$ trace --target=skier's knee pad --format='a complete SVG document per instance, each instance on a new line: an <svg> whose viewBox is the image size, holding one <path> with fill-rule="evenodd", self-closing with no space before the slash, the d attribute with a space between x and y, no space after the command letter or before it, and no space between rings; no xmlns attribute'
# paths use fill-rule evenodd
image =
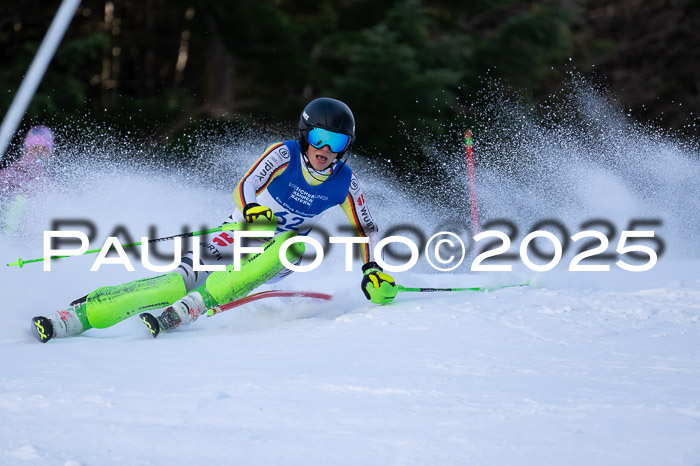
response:
<svg viewBox="0 0 700 466"><path fill-rule="evenodd" d="M91 327L105 328L113 325L141 312L152 310L164 307L183 297L186 293L185 285L182 276L174 271L164 275L133 281L122 285L103 287L99 288L88 295L86 303L86 314Z"/></svg>
<svg viewBox="0 0 700 466"><path fill-rule="evenodd" d="M267 282L285 268L279 258L281 246L287 239L297 236L297 232L289 231L271 239L262 245L263 252L250 255L241 260L241 266L239 271L234 271L234 264L229 264L224 271L213 272L207 279L204 286L206 290L216 302L216 304L223 304L244 296L259 286ZM295 242L286 249L285 254L288 261L293 264L299 260L305 251L304 243Z"/></svg>

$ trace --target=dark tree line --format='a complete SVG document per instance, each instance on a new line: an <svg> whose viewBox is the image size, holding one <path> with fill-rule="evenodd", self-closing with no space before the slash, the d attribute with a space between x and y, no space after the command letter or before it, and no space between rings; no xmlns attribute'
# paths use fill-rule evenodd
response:
<svg viewBox="0 0 700 466"><path fill-rule="evenodd" d="M484 86L484 78L496 79L536 101L559 87L572 63L585 74L597 69L596 79L603 80L641 119L655 119L667 127L694 133L697 129L687 126L689 115L698 114L700 2L689 0L580 0L525 1L521 0L337 0L199 0L83 0L29 110L28 119L50 118L60 122L79 115L149 134L180 133L200 121L212 119L247 125L282 123L293 127L305 102L322 94L340 98L351 104L358 120L359 144L367 154L404 157L396 162L405 168L421 163L429 157L415 141L418 134L433 138L458 138L450 122L468 119L470 93ZM6 110L60 2L31 0L20 2L3 1L0 7L0 109Z"/></svg>

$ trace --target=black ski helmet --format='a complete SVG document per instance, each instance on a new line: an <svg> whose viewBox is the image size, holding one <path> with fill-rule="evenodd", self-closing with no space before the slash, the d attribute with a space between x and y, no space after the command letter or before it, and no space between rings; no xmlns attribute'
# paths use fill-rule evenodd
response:
<svg viewBox="0 0 700 466"><path fill-rule="evenodd" d="M310 102L304 109L300 117L299 124L299 140L302 151L305 155L309 147L308 138L308 133L311 128L316 127L343 134L350 136L349 142L346 149L338 153L337 159L341 159L343 155L351 146L355 139L355 122L354 117L349 107L341 101L331 98L321 97Z"/></svg>

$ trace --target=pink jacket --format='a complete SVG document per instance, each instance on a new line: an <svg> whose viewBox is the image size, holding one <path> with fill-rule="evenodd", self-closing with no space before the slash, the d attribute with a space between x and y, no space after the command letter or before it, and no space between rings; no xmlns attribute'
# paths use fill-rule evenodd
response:
<svg viewBox="0 0 700 466"><path fill-rule="evenodd" d="M45 171L36 155L27 154L21 159L13 163L5 169L0 169L0 195L28 194L36 188L45 182Z"/></svg>

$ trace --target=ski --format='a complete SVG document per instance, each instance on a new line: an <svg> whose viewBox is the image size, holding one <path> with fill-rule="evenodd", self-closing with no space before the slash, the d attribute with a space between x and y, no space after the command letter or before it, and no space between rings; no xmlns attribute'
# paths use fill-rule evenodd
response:
<svg viewBox="0 0 700 466"><path fill-rule="evenodd" d="M153 338L155 338L159 335L160 331L160 326L157 318L153 315L149 313L141 313L140 317L142 321L146 326L150 332Z"/></svg>
<svg viewBox="0 0 700 466"><path fill-rule="evenodd" d="M235 300L225 304L208 309L206 315L210 317L243 305L252 302L262 299L276 297L303 297L327 301L331 300L333 296L328 294L315 292L271 290L257 293ZM168 328L162 326L160 318L156 317L149 313L140 314L141 319L147 327L154 339L160 334L161 330L167 330L178 325L172 325Z"/></svg>
<svg viewBox="0 0 700 466"><path fill-rule="evenodd" d="M37 316L32 319L32 329L39 339L40 342L45 343L49 341L53 336L53 325L50 319L46 317L41 316Z"/></svg>

